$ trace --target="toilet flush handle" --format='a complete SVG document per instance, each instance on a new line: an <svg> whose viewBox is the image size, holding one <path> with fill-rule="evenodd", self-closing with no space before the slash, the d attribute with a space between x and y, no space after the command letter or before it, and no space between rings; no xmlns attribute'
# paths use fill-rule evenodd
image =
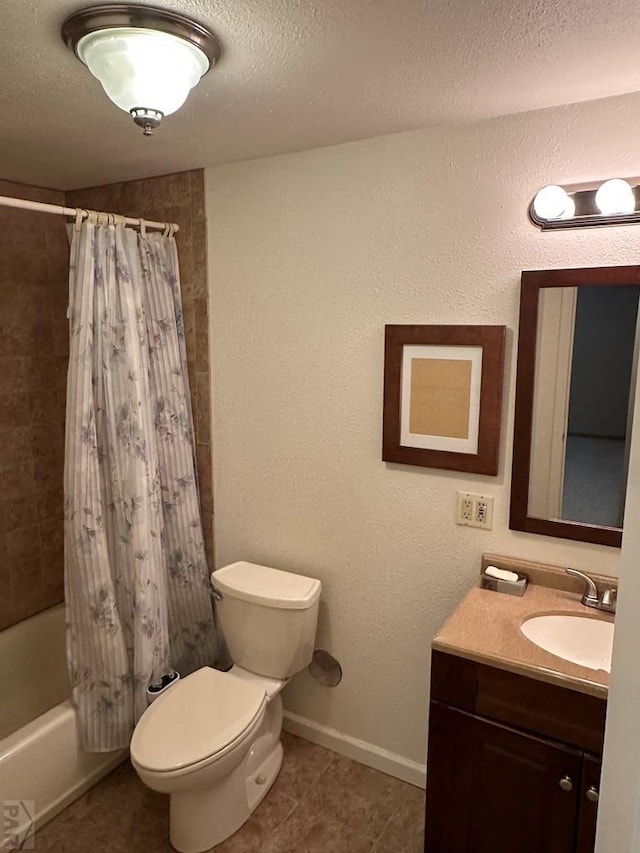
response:
<svg viewBox="0 0 640 853"><path fill-rule="evenodd" d="M212 583L211 586L212 594L214 598L217 602L222 601L224 597L223 595L217 587Z"/></svg>

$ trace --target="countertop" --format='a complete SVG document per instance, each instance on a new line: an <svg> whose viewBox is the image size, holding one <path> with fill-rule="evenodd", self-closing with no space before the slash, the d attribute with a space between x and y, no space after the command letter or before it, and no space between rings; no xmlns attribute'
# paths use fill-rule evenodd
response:
<svg viewBox="0 0 640 853"><path fill-rule="evenodd" d="M432 649L444 652L601 698L606 699L608 694L609 674L602 670L594 670L572 663L547 652L530 641L520 632L520 624L534 616L557 614L576 615L613 622L613 615L585 607L581 602L581 592L575 592L576 584L561 568L484 555L483 568L490 563L519 571L526 570L531 578L523 597L518 597L479 588L479 584L470 590L437 633L432 644ZM615 579L602 579L594 575L595 580L604 580L615 586ZM556 587L567 585L571 590ZM578 583L578 589L582 590L583 584Z"/></svg>

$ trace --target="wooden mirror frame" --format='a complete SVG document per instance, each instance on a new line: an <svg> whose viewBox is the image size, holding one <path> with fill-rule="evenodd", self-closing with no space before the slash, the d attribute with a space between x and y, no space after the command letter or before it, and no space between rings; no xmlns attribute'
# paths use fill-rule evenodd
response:
<svg viewBox="0 0 640 853"><path fill-rule="evenodd" d="M538 319L539 293L541 288L585 286L640 285L640 265L522 271L521 284L513 454L509 529L615 547L621 547L622 528L562 520L539 518L528 515L535 366Z"/></svg>

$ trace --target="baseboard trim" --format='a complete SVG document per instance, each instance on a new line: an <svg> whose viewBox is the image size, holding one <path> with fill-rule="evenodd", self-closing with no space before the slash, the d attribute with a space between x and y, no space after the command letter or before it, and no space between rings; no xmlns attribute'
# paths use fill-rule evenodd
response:
<svg viewBox="0 0 640 853"><path fill-rule="evenodd" d="M380 771L422 788L426 788L426 765L411 760L374 745L285 710L283 722L284 730L312 742Z"/></svg>

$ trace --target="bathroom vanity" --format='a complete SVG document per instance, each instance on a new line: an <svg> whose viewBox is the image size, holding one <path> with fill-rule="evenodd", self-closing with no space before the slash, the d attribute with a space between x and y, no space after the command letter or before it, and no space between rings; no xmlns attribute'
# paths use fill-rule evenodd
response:
<svg viewBox="0 0 640 853"><path fill-rule="evenodd" d="M580 601L582 588L558 569L519 562L537 583L530 584L522 599L480 589L471 590L433 640L426 812L425 853L590 853L594 850L600 769L604 735L608 673L566 661L534 645L520 632L520 625L530 617L549 613L575 615L612 621L612 616L587 612ZM498 562L501 558L487 556L484 562ZM514 567L502 560L501 567Z"/></svg>

